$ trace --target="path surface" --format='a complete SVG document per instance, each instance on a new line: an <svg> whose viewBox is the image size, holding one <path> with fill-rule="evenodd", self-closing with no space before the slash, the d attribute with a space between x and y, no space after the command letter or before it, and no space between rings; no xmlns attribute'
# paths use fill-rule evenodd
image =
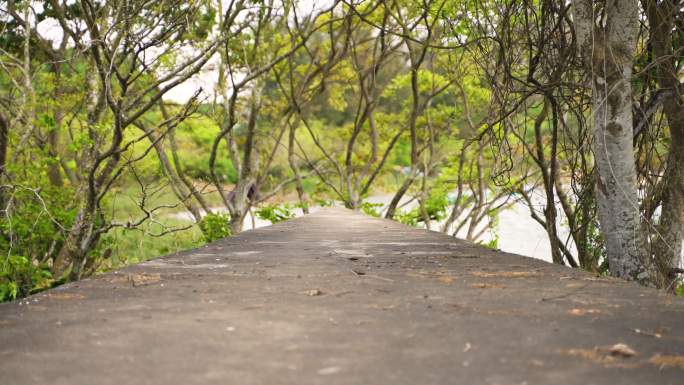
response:
<svg viewBox="0 0 684 385"><path fill-rule="evenodd" d="M0 381L1 385L194 384L385 384L389 385L486 384L684 384L684 301L617 280L595 278L587 274L524 257L492 251L436 233L417 230L393 222L371 218L341 209L331 209L280 224L244 233L198 249L168 256L45 292L14 303L0 304Z"/></svg>

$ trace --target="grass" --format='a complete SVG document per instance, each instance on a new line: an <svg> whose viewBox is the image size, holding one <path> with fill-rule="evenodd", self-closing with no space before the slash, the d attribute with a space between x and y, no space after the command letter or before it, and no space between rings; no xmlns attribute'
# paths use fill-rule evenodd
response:
<svg viewBox="0 0 684 385"><path fill-rule="evenodd" d="M205 243L200 230L195 224L188 229L180 230L160 236L150 236L162 229L160 225L154 224L140 229L129 229L119 228L115 229L108 234L108 241L112 242L112 254L110 260L104 265L105 269L116 268L130 264L139 263L160 256L201 246ZM169 220L163 225L181 228L190 225L188 221Z"/></svg>
<svg viewBox="0 0 684 385"><path fill-rule="evenodd" d="M184 206L180 204L168 185L151 185L145 204L146 209L164 206L163 208L153 211L151 218L136 228L117 227L110 231L106 236L105 242L109 243L112 251L111 257L103 266L104 270L121 267L130 264L139 263L163 255L201 246L205 243L199 228L189 219L178 218L177 214L186 211ZM142 194L139 187L134 185L128 185L117 189L108 202L107 208L114 219L121 223L129 222L134 223L145 216L139 205Z"/></svg>

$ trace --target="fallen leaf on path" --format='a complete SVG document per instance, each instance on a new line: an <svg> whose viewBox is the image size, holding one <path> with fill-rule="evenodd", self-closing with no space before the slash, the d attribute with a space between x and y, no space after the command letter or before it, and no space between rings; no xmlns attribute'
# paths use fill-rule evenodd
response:
<svg viewBox="0 0 684 385"><path fill-rule="evenodd" d="M610 354L614 356L627 357L631 357L637 354L636 353L632 348L631 348L627 345L623 343L618 343L609 348Z"/></svg>
<svg viewBox="0 0 684 385"><path fill-rule="evenodd" d="M321 375L329 375L337 373L341 370L341 368L337 366L333 366L329 367L323 368L317 371L318 374Z"/></svg>

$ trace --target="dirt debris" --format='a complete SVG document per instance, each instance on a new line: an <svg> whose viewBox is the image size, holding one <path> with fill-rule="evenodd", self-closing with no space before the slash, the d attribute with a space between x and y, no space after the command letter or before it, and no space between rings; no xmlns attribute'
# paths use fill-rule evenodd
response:
<svg viewBox="0 0 684 385"><path fill-rule="evenodd" d="M162 282L161 274L157 273L143 273L139 274L129 274L127 278L129 282L131 282L132 286L135 287L145 286L153 284Z"/></svg>
<svg viewBox="0 0 684 385"><path fill-rule="evenodd" d="M450 284L454 282L454 278L449 276L442 276L438 278L439 281L445 284Z"/></svg>
<svg viewBox="0 0 684 385"><path fill-rule="evenodd" d="M578 357L609 367L632 368L641 366L643 363L631 359L638 354L636 351L626 344L622 343L618 343L610 346L601 346L590 349L577 348L560 351L563 354Z"/></svg>
<svg viewBox="0 0 684 385"><path fill-rule="evenodd" d="M486 272L476 271L470 273L473 275L482 278L526 278L539 276L539 273L534 271L510 271L490 272Z"/></svg>
<svg viewBox="0 0 684 385"><path fill-rule="evenodd" d="M568 314L575 316L582 316L590 314L598 314L602 313L602 311L598 309L592 308L574 308L570 310L569 309Z"/></svg>
<svg viewBox="0 0 684 385"><path fill-rule="evenodd" d="M662 369L668 367L677 367L684 370L684 356L680 355L665 355L657 354L649 359L649 363L650 363Z"/></svg>
<svg viewBox="0 0 684 385"><path fill-rule="evenodd" d="M309 289L311 290L306 290L304 293L305 295L313 297L316 296L320 296L324 294L321 290L317 289Z"/></svg>
<svg viewBox="0 0 684 385"><path fill-rule="evenodd" d="M495 288L499 289L506 288L506 285L487 283L474 283L470 285L472 288L485 289L490 289Z"/></svg>
<svg viewBox="0 0 684 385"><path fill-rule="evenodd" d="M658 339L662 338L663 334L663 330L658 330L653 332L639 329L640 328L635 328L637 329L633 329L634 332L641 335L650 336Z"/></svg>
<svg viewBox="0 0 684 385"><path fill-rule="evenodd" d="M59 293L50 293L46 294L47 297L51 299L64 300L77 300L86 298L85 295L77 293L61 293L57 292Z"/></svg>

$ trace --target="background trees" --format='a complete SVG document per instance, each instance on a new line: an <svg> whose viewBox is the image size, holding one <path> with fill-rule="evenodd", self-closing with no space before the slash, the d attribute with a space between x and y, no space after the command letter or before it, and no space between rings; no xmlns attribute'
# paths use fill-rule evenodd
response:
<svg viewBox="0 0 684 385"><path fill-rule="evenodd" d="M498 0L476 2L373 0L356 2L335 1L323 6L295 1L59 1L10 1L0 6L0 251L0 298L11 298L125 263L236 233L260 218L276 221L336 200L347 207L478 241L495 229L500 211L523 204L547 233L553 261L672 289L677 286L684 224L683 121L682 74L682 5L681 1L529 2Z"/></svg>

